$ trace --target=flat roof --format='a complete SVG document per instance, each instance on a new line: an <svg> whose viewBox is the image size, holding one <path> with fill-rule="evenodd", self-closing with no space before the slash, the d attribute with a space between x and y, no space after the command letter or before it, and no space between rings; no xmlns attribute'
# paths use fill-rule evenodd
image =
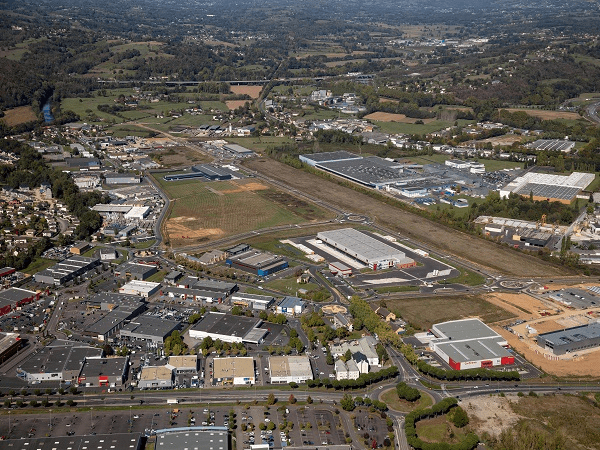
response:
<svg viewBox="0 0 600 450"><path fill-rule="evenodd" d="M262 321L256 318L241 316L236 316L228 314L215 312L208 312L205 316L192 327L192 330L199 331L211 334L225 335L243 338L245 336L253 329L258 327Z"/></svg>
<svg viewBox="0 0 600 450"><path fill-rule="evenodd" d="M81 374L81 377L86 377L86 378L102 376L123 376L125 369L125 365L129 362L129 357L117 357L113 358L86 358Z"/></svg>
<svg viewBox="0 0 600 450"><path fill-rule="evenodd" d="M586 325L566 329L542 334L538 335L538 338L542 338L546 341L551 343L555 347L563 345L568 345L582 341L600 338L600 323L597 322L593 322Z"/></svg>
<svg viewBox="0 0 600 450"><path fill-rule="evenodd" d="M309 358L306 356L271 356L269 359L269 366L271 377L308 377L312 378L313 374Z"/></svg>
<svg viewBox="0 0 600 450"><path fill-rule="evenodd" d="M236 293L231 296L231 300L235 301L236 300L249 300L255 302L260 302L269 303L275 300L273 296L268 296L255 294L243 293Z"/></svg>
<svg viewBox="0 0 600 450"><path fill-rule="evenodd" d="M175 368L182 367L197 367L198 361L198 355L181 355L177 356L169 356L168 363L172 366L177 367Z"/></svg>
<svg viewBox="0 0 600 450"><path fill-rule="evenodd" d="M180 322L175 320L170 320L152 316L142 315L131 320L131 322L125 325L120 331L126 331L129 333L139 335L154 336L163 338L169 334L180 325Z"/></svg>
<svg viewBox="0 0 600 450"><path fill-rule="evenodd" d="M15 344L20 340L19 334L15 333L4 333L0 332L0 355L1 355Z"/></svg>
<svg viewBox="0 0 600 450"><path fill-rule="evenodd" d="M498 343L504 341L504 338L500 337L498 338L491 338L479 340L475 339L467 341L454 342L450 341L442 343L436 344L437 347L456 362L464 362L486 360L511 356L510 352Z"/></svg>
<svg viewBox="0 0 600 450"><path fill-rule="evenodd" d="M95 356L100 357L103 351L99 348L87 347L75 347L69 344L68 346L46 347L39 350L22 363L19 367L22 371L33 374L36 373L57 373L66 370L78 370L82 365L85 358Z"/></svg>
<svg viewBox="0 0 600 450"><path fill-rule="evenodd" d="M164 366L144 366L140 376L140 380L150 381L153 380L171 380L173 371L170 367Z"/></svg>
<svg viewBox="0 0 600 450"><path fill-rule="evenodd" d="M122 303L145 302L145 298L135 295L118 293L108 292L102 292L94 295L86 299L86 303L97 304L106 303L118 305Z"/></svg>
<svg viewBox="0 0 600 450"><path fill-rule="evenodd" d="M237 144L227 144L223 147L226 149L232 151L236 153L244 154L248 154L253 153L253 151Z"/></svg>
<svg viewBox="0 0 600 450"><path fill-rule="evenodd" d="M228 431L225 429L215 429L219 427L212 427L209 429L201 429L193 427L182 429L170 429L156 434L156 449L173 450L178 449L201 450L229 450L229 442Z"/></svg>
<svg viewBox="0 0 600 450"><path fill-rule="evenodd" d="M367 158L317 163L316 167L323 169L368 186L374 186L382 184L387 184L400 181L406 178L402 171L403 165L374 156Z"/></svg>
<svg viewBox="0 0 600 450"><path fill-rule="evenodd" d="M527 183L513 192L522 195L530 195L531 193L536 197L542 197L551 199L572 200L582 189L578 187L561 186L531 183Z"/></svg>
<svg viewBox="0 0 600 450"><path fill-rule="evenodd" d="M321 232L317 233L317 238L321 239L329 244L333 244L335 248L339 249L364 262L369 263L375 263L383 260L398 261L404 260L406 256L404 252L366 234L352 228L343 229Z"/></svg>
<svg viewBox="0 0 600 450"><path fill-rule="evenodd" d="M156 265L151 265L131 262L127 262L118 266L114 271L121 273L121 274L126 273L139 274L143 275L149 273L147 272L156 271Z"/></svg>
<svg viewBox="0 0 600 450"><path fill-rule="evenodd" d="M148 292L160 286L160 283L137 280L132 280L121 287L121 289L126 290L128 289L135 290L142 292Z"/></svg>
<svg viewBox="0 0 600 450"><path fill-rule="evenodd" d="M470 318L471 319L466 319L451 321L435 324L432 327L433 332L441 338L447 338L453 341L488 338L501 336L488 326L478 319Z"/></svg>
<svg viewBox="0 0 600 450"><path fill-rule="evenodd" d="M12 304L14 304L24 299L36 296L36 292L23 289L19 288L12 287L5 290L0 290L0 303L6 302Z"/></svg>
<svg viewBox="0 0 600 450"><path fill-rule="evenodd" d="M214 372L213 379L233 378L237 378L241 377L246 378L254 378L255 373L254 368L254 361L252 357L227 357L223 358L213 358L213 364Z"/></svg>
<svg viewBox="0 0 600 450"><path fill-rule="evenodd" d="M115 309L110 312L106 315L90 325L86 327L85 331L88 333L100 335L105 335L109 333L116 327L123 323L131 316L131 312L127 311L123 311L119 309Z"/></svg>
<svg viewBox="0 0 600 450"><path fill-rule="evenodd" d="M45 449L49 450L60 449L67 449L108 450L120 449L127 450L131 449L137 450L142 448L142 434L138 432L132 433L106 434L75 436L64 436L37 438L27 438L0 440L0 450L36 450ZM208 448L202 450L212 450ZM174 449L178 447L169 447Z"/></svg>
<svg viewBox="0 0 600 450"><path fill-rule="evenodd" d="M125 205L103 204L97 204L92 207L92 210L99 212L110 213L120 213L124 214L130 211L134 207L130 205Z"/></svg>
<svg viewBox="0 0 600 450"><path fill-rule="evenodd" d="M283 257L260 251L256 250L250 250L230 257L231 261L237 262L254 267L259 268L266 267L270 265L281 261Z"/></svg>
<svg viewBox="0 0 600 450"><path fill-rule="evenodd" d="M299 306L303 307L305 303L301 298L291 296L287 296L282 299L278 306L281 308L296 308L294 307Z"/></svg>
<svg viewBox="0 0 600 450"><path fill-rule="evenodd" d="M341 150L340 151L326 152L317 153L309 154L305 154L301 155L302 157L315 162L327 162L343 160L362 159L362 156L347 151Z"/></svg>

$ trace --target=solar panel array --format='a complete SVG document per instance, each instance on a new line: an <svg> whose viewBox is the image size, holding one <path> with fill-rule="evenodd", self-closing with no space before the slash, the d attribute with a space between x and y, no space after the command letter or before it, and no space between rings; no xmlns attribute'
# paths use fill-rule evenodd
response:
<svg viewBox="0 0 600 450"><path fill-rule="evenodd" d="M579 193L580 189L575 187L539 184L533 183L528 183L515 191L517 194L526 195L533 193L533 196L552 199L558 199L571 200Z"/></svg>
<svg viewBox="0 0 600 450"><path fill-rule="evenodd" d="M561 140L553 139L551 140L541 139L529 144L529 147L537 150L541 150L558 151L567 152L573 148L575 144L575 142L567 140Z"/></svg>

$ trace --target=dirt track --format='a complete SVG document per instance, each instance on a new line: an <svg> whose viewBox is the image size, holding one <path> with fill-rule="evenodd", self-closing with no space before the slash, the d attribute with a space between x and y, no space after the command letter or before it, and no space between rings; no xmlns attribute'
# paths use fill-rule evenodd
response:
<svg viewBox="0 0 600 450"><path fill-rule="evenodd" d="M418 241L426 242L443 251L449 252L474 262L480 265L509 275L529 277L540 276L555 276L565 272L534 257L522 254L512 250L461 232L456 231L412 213L388 205L378 201L365 194L360 193L317 176L291 167L270 159L258 159L245 162L247 166L270 177L281 181L292 187L334 204L345 210L367 215L385 227L395 230Z"/></svg>

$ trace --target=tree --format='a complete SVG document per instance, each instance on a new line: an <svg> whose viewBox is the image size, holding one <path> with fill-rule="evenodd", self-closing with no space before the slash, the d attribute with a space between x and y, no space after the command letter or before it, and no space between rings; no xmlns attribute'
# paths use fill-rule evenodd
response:
<svg viewBox="0 0 600 450"><path fill-rule="evenodd" d="M461 428L465 426L469 423L469 419L467 413L460 406L456 406L451 412L451 417L450 417L452 422L457 428Z"/></svg>
<svg viewBox="0 0 600 450"><path fill-rule="evenodd" d="M340 404L345 411L353 411L355 408L355 402L351 395L347 394L341 399Z"/></svg>
<svg viewBox="0 0 600 450"><path fill-rule="evenodd" d="M293 394L290 394L289 398L288 400L290 404L295 404L297 400L296 399Z"/></svg>
<svg viewBox="0 0 600 450"><path fill-rule="evenodd" d="M231 314L237 316L242 315L242 310L240 306L236 305L231 309Z"/></svg>
<svg viewBox="0 0 600 450"><path fill-rule="evenodd" d="M340 359L341 359L345 362L350 361L348 360L352 359L352 353L349 348Z"/></svg>
<svg viewBox="0 0 600 450"><path fill-rule="evenodd" d="M275 404L277 400L274 395L273 393L270 393L267 398L267 405L273 405Z"/></svg>
<svg viewBox="0 0 600 450"><path fill-rule="evenodd" d="M269 430L273 430L277 427L276 426L274 422L270 421L267 425L267 429Z"/></svg>
<svg viewBox="0 0 600 450"><path fill-rule="evenodd" d="M308 396L306 400L307 404L312 404L313 402L313 400L311 396Z"/></svg>
<svg viewBox="0 0 600 450"><path fill-rule="evenodd" d="M259 429L263 431L266 430L267 427L265 423L260 423L259 425Z"/></svg>

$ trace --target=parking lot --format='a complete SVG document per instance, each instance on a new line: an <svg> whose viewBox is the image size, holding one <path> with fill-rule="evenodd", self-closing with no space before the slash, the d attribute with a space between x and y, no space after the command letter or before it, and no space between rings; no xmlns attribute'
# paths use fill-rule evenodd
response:
<svg viewBox="0 0 600 450"><path fill-rule="evenodd" d="M381 418L380 414L371 413L365 408L359 408L354 411L355 418L354 421L354 425L359 435L369 442L369 445L372 445L373 440L377 442L377 446L382 445L389 432L387 427L386 420Z"/></svg>
<svg viewBox="0 0 600 450"><path fill-rule="evenodd" d="M596 293L588 290L573 288L569 288L556 291L550 291L543 294L544 297L574 308L584 309L600 305L600 296Z"/></svg>
<svg viewBox="0 0 600 450"><path fill-rule="evenodd" d="M45 323L49 318L50 304L52 297L43 297L41 299L22 306L19 310L12 311L0 318L0 331L9 332L30 333L37 332L39 327Z"/></svg>

